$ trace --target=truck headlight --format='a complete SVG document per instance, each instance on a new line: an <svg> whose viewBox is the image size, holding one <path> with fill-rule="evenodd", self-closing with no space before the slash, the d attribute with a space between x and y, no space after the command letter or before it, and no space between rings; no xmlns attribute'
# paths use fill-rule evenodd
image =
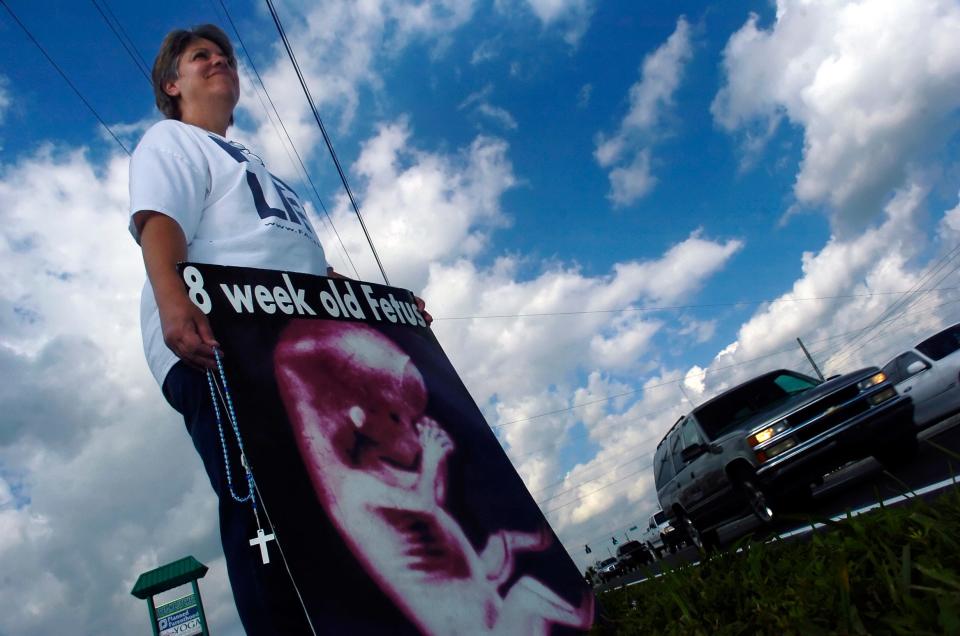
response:
<svg viewBox="0 0 960 636"><path fill-rule="evenodd" d="M877 405L890 399L897 395L896 391L892 386L884 389L868 397L868 402L872 405Z"/></svg>
<svg viewBox="0 0 960 636"><path fill-rule="evenodd" d="M766 449L756 451L756 456L759 462L763 463L784 452L796 446L797 442L796 438L792 437L788 437L787 439L781 441Z"/></svg>
<svg viewBox="0 0 960 636"><path fill-rule="evenodd" d="M868 378L858 382L858 387L861 391L869 388L883 382L887 379L887 376L881 371Z"/></svg>
<svg viewBox="0 0 960 636"><path fill-rule="evenodd" d="M791 437L767 449L767 454L768 458L774 457L796 446L796 438Z"/></svg>
<svg viewBox="0 0 960 636"><path fill-rule="evenodd" d="M782 420L773 426L768 427L751 435L747 439L748 445L752 448L770 439L775 435L787 429L786 420Z"/></svg>

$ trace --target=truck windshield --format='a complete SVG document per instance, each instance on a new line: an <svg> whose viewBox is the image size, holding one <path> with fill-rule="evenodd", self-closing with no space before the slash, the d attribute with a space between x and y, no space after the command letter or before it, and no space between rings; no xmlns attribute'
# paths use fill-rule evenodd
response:
<svg viewBox="0 0 960 636"><path fill-rule="evenodd" d="M917 349L933 360L937 361L960 349L960 324L951 327L929 338L917 345Z"/></svg>
<svg viewBox="0 0 960 636"><path fill-rule="evenodd" d="M665 513L662 511L660 511L654 514L654 523L658 526L666 522L667 519Z"/></svg>
<svg viewBox="0 0 960 636"><path fill-rule="evenodd" d="M758 414L775 408L793 396L806 392L818 384L817 380L795 373L782 371L761 376L722 395L694 411L694 416L700 424L705 434L711 439L715 439L733 429L746 420Z"/></svg>

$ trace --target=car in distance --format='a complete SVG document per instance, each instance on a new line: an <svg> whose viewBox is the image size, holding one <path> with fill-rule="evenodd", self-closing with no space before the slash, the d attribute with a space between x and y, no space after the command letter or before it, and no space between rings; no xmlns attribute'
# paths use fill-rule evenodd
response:
<svg viewBox="0 0 960 636"><path fill-rule="evenodd" d="M647 526L641 539L648 548L648 550L659 558L665 549L674 554L683 542L683 533L676 530L670 523L666 514L661 510L657 510L648 520Z"/></svg>
<svg viewBox="0 0 960 636"><path fill-rule="evenodd" d="M601 582L606 582L613 578L617 575L617 571L618 559L615 557L611 557L603 560L599 563L596 569L597 575Z"/></svg>
<svg viewBox="0 0 960 636"><path fill-rule="evenodd" d="M917 426L927 426L960 411L960 324L956 324L925 339L913 348L898 355L881 368L900 393L912 397L914 405L914 419Z"/></svg>
<svg viewBox="0 0 960 636"><path fill-rule="evenodd" d="M617 547L617 560L616 573L621 575L648 564L653 561L653 557L644 544L636 540L630 540Z"/></svg>
<svg viewBox="0 0 960 636"><path fill-rule="evenodd" d="M884 373L872 367L822 381L788 370L770 371L718 395L677 420L658 445L653 462L658 499L670 522L701 550L716 542L716 528L750 511L767 524L773 520L777 506L795 496L809 496L811 484L845 463L874 455L885 464L899 463L917 448L911 398L899 395Z"/></svg>

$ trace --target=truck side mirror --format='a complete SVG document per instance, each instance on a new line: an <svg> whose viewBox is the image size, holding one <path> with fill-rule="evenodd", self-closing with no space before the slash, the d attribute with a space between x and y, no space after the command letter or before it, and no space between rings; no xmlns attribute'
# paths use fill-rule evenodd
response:
<svg viewBox="0 0 960 636"><path fill-rule="evenodd" d="M926 370L927 366L922 360L916 360L909 364L906 369L907 374L911 376Z"/></svg>
<svg viewBox="0 0 960 636"><path fill-rule="evenodd" d="M696 443L684 448L681 452L681 458L686 464L706 453L710 449L706 444Z"/></svg>

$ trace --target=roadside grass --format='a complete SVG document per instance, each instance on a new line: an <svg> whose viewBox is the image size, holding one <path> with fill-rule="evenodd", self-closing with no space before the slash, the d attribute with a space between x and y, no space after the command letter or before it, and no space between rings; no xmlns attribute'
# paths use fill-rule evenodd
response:
<svg viewBox="0 0 960 636"><path fill-rule="evenodd" d="M955 487L930 502L917 498L896 508L883 508L838 522L812 518L831 527L817 530L809 540L775 540L769 543L744 542L712 556L699 565L679 567L636 585L600 595L599 599L606 624L594 628L593 634L960 634L960 489Z"/></svg>

